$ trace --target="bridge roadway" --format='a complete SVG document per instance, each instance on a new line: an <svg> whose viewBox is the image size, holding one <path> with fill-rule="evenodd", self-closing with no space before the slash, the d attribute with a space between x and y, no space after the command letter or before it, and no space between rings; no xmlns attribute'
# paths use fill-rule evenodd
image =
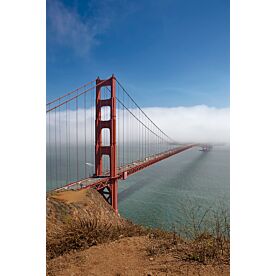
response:
<svg viewBox="0 0 276 276"><path fill-rule="evenodd" d="M140 171L143 169L169 157L184 151L200 145L198 144L189 144L185 145L154 155L148 157L143 160L139 160L121 167L118 167L117 172L117 179L126 179L128 176ZM109 184L110 179L109 175L106 174L100 177L91 177L87 178L74 182L68 184L60 188L56 189L56 191L65 190L79 190L84 189L93 188L98 190L103 188Z"/></svg>

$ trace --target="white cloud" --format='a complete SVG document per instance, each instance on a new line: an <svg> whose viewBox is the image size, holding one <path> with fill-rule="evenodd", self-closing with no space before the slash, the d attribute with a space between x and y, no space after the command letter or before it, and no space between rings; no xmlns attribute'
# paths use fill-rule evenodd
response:
<svg viewBox="0 0 276 276"><path fill-rule="evenodd" d="M198 106L184 107L185 106L167 108L165 107L152 107L143 109L147 116L168 135L173 139L181 143L197 142L229 143L230 131L230 115L229 108L216 108L203 105ZM66 111L56 112L56 130L55 127L55 114L52 112L50 120L48 112L47 117L47 123L48 141L49 139L49 126L52 143L56 138L59 142L60 133L62 142L66 142ZM127 141L126 128L131 132L131 140L138 140L141 133L141 125L139 129L139 124L131 115L127 116L128 112L123 115L122 110L118 110L117 115L118 120L117 129L122 139L123 125L123 118L124 116L125 136L125 141ZM67 134L70 128L70 141L74 143L76 139L76 111L67 111ZM94 141L94 115L91 117L91 109L86 109L86 137L87 141ZM85 131L84 109L79 109L78 114L78 142L83 144ZM140 112L136 109L130 109L137 116ZM62 127L59 133L59 120ZM92 114L94 114L94 109L92 109Z"/></svg>
<svg viewBox="0 0 276 276"><path fill-rule="evenodd" d="M101 33L106 29L110 22L109 17L105 14L101 16L91 16L86 19L82 18L76 10L72 8L66 7L61 1L55 0L47 0L47 20L49 21L48 30L48 35L47 39L51 40L60 45L70 48L79 56L84 56L90 51L92 47L98 43L96 36Z"/></svg>
<svg viewBox="0 0 276 276"><path fill-rule="evenodd" d="M209 107L205 105L197 105L199 106L184 107L160 108L156 107L143 109L155 123L163 130L174 139L180 142L202 142L225 143L229 143L230 131L230 112L229 108L219 108Z"/></svg>

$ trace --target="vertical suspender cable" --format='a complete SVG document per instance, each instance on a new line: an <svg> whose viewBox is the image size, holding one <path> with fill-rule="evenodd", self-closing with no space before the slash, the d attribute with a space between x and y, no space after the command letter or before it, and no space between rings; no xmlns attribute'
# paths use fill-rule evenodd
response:
<svg viewBox="0 0 276 276"><path fill-rule="evenodd" d="M84 148L84 172L85 170L84 175L85 173L84 178L88 177L87 176L87 156L86 154L87 150L86 146L87 148L86 142L87 144L86 137L86 92L84 95L84 122L85 120L84 125L84 140L85 138L84 145L85 143Z"/></svg>
<svg viewBox="0 0 276 276"><path fill-rule="evenodd" d="M144 128L145 132L144 133L145 138L144 136L144 149L145 159L147 155L146 148L146 133L147 131L146 126L146 122L144 118L145 127Z"/></svg>
<svg viewBox="0 0 276 276"><path fill-rule="evenodd" d="M129 129L128 134L129 132L128 139L128 148L129 158L128 163L132 162L131 161L131 149L130 145L131 147L130 143L131 139L130 141L131 134L130 127L131 121L130 112L128 115L128 131ZM130 110L130 101L128 97L128 107Z"/></svg>
<svg viewBox="0 0 276 276"><path fill-rule="evenodd" d="M132 129L132 117L130 113L130 121L129 125L130 131L130 140L129 138L130 142L130 161L131 159L130 163L134 162L133 161L133 155L132 140L132 132L133 134ZM132 110L131 101L130 103L130 111Z"/></svg>
<svg viewBox="0 0 276 276"><path fill-rule="evenodd" d="M49 131L48 129L49 135L49 162L50 176L49 183L51 190L52 188L53 177L52 168L52 153L51 146L52 148L51 142L52 138L51 140L51 112L49 112L48 118L49 116L49 121L48 126L49 124Z"/></svg>
<svg viewBox="0 0 276 276"><path fill-rule="evenodd" d="M62 174L62 167L61 169L62 165L61 150L61 138L62 140L61 135L61 117L60 119L61 114L60 107L59 108L59 173L60 179L61 181L63 177ZM59 102L60 104L60 99Z"/></svg>
<svg viewBox="0 0 276 276"><path fill-rule="evenodd" d="M119 126L120 128L119 117L119 104L117 100L118 99L114 99L116 100L115 106L116 104L116 122L117 126L116 137L116 149L117 153L116 156L117 162L117 166L120 167L120 163L119 158L118 158L120 154L119 153L119 134L120 130ZM119 91L120 90L116 89L117 96L119 97Z"/></svg>
<svg viewBox="0 0 276 276"><path fill-rule="evenodd" d="M68 130L68 177L70 182L71 180L71 158L70 154L71 148L71 138L70 140L71 132L71 118L70 113L71 115L70 105L70 101L68 104L69 110L68 115L69 119Z"/></svg>
<svg viewBox="0 0 276 276"><path fill-rule="evenodd" d="M138 125L139 130L138 133L139 141L138 139L139 153L139 160L141 160L141 138L140 134L141 136L140 130L141 132L141 123L139 122ZM139 116L139 120L140 122L141 113L139 109L138 110Z"/></svg>
<svg viewBox="0 0 276 276"><path fill-rule="evenodd" d="M91 163L94 164L93 160L94 158L94 149L95 145L94 145L93 141L95 141L93 134L94 133L93 128L94 123L93 118L94 120L93 115L93 103L94 105L93 98L93 89L91 92L91 107L90 105L91 111L91 136L90 140L91 144Z"/></svg>
<svg viewBox="0 0 276 276"><path fill-rule="evenodd" d="M124 138L125 134L125 109L124 94L124 90L123 93L123 100L122 98L123 102L123 106L124 104L123 109L123 166L125 166L125 142Z"/></svg>
<svg viewBox="0 0 276 276"><path fill-rule="evenodd" d="M68 162L68 105L66 102L66 184L70 183L69 182L68 171L69 173Z"/></svg>
<svg viewBox="0 0 276 276"><path fill-rule="evenodd" d="M148 122L146 119L146 159L148 156Z"/></svg>
<svg viewBox="0 0 276 276"><path fill-rule="evenodd" d="M57 140L56 133L56 108L55 110L55 171L56 181L55 186L57 186L57 143L56 138Z"/></svg>
<svg viewBox="0 0 276 276"><path fill-rule="evenodd" d="M79 155L78 150L78 96L76 99L76 161L77 179L75 180L79 180L79 158L78 153Z"/></svg>

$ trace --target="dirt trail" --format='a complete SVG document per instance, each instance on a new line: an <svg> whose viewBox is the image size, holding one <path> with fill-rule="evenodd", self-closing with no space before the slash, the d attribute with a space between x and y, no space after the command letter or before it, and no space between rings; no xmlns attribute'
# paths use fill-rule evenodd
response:
<svg viewBox="0 0 276 276"><path fill-rule="evenodd" d="M224 265L220 266L204 265L186 263L176 260L171 254L152 257L149 257L146 253L146 247L150 241L146 235L142 237L134 237L126 238L106 244L101 245L89 248L89 249L71 254L67 254L51 260L49 264L49 269L57 276L90 276L94 275L119 276L136 276L149 275L153 276L158 275L185 275L190 276L195 275L208 276L212 275L223 276L229 275L229 266Z"/></svg>
<svg viewBox="0 0 276 276"><path fill-rule="evenodd" d="M86 200L87 195L87 191L85 190L81 190L79 191L69 191L57 193L52 196L53 199L55 199L63 201L67 203L82 202Z"/></svg>

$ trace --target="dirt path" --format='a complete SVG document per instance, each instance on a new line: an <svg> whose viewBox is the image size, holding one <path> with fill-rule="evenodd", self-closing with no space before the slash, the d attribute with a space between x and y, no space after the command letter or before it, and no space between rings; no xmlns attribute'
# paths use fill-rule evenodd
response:
<svg viewBox="0 0 276 276"><path fill-rule="evenodd" d="M95 275L116 276L121 276L162 275L188 275L186 276L199 275L204 276L215 275L220 276L229 275L229 266L221 266L203 265L181 262L169 254L151 257L147 255L146 248L150 241L147 236L143 236L139 237L124 238L113 242L92 247L83 251L76 252L55 258L49 262L48 270L50 275L61 276L91 276Z"/></svg>
<svg viewBox="0 0 276 276"><path fill-rule="evenodd" d="M67 203L73 203L85 201L87 196L87 191L85 190L81 190L79 191L69 191L56 193L56 194L52 196L52 198L63 201Z"/></svg>

